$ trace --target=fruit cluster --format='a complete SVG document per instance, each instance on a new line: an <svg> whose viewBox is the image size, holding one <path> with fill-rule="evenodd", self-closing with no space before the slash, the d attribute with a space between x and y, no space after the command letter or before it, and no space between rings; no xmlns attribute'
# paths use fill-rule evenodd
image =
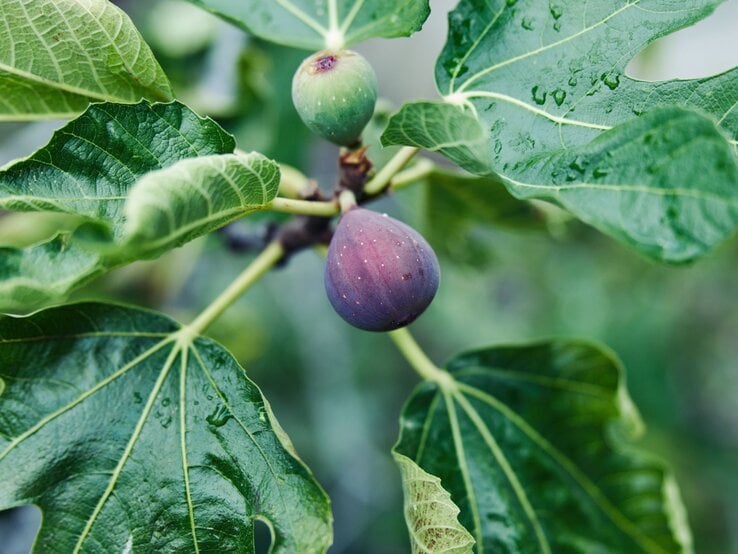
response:
<svg viewBox="0 0 738 554"><path fill-rule="evenodd" d="M400 221L353 205L342 214L328 249L324 278L327 295L336 312L349 323L361 329L372 331L390 331L412 323L429 305L438 290L440 275L438 260L429 244L414 230ZM293 102L304 123L319 136L344 147L356 147L361 144L361 133L373 115L377 94L376 76L370 64L360 54L345 50L319 52L305 59L294 76L292 88Z"/></svg>

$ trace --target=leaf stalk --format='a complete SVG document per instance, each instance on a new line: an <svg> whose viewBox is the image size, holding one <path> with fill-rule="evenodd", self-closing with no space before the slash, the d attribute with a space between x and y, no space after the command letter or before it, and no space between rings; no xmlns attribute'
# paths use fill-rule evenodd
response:
<svg viewBox="0 0 738 554"><path fill-rule="evenodd" d="M285 253L283 245L278 241L273 241L268 245L224 291L182 331L192 335L200 335L244 293L281 260Z"/></svg>
<svg viewBox="0 0 738 554"><path fill-rule="evenodd" d="M424 380L433 382L439 385L444 390L450 391L455 389L455 382L448 372L436 366L422 349L414 338L406 328L402 328L389 332L388 334L407 361L420 376Z"/></svg>
<svg viewBox="0 0 738 554"><path fill-rule="evenodd" d="M365 194L369 196L374 196L379 194L389 187L393 178L401 170L402 170L419 151L417 147L403 147L395 155L366 185L364 189Z"/></svg>

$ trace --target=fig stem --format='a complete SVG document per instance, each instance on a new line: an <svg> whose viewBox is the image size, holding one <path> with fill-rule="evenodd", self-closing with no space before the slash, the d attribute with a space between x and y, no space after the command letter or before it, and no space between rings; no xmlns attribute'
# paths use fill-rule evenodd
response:
<svg viewBox="0 0 738 554"><path fill-rule="evenodd" d="M374 196L379 194L385 190L389 185L398 172L402 170L407 163L420 151L415 147L403 147L395 155L365 186L364 191L368 196Z"/></svg>
<svg viewBox="0 0 738 554"><path fill-rule="evenodd" d="M276 197L269 203L265 205L264 209L293 214L329 217L333 216L339 213L339 204L335 201L319 201L303 200L280 197Z"/></svg>
<svg viewBox="0 0 738 554"><path fill-rule="evenodd" d="M443 389L448 391L455 389L455 381L448 372L436 366L422 349L407 328L401 328L390 332L388 334L404 357L422 379L436 383Z"/></svg>
<svg viewBox="0 0 738 554"><path fill-rule="evenodd" d="M353 191L349 190L343 190L339 195L338 200L340 208L341 213L344 213L357 206L357 202L356 197Z"/></svg>
<svg viewBox="0 0 738 554"><path fill-rule="evenodd" d="M431 160L426 158L421 158L415 165L396 174L396 175L391 181L390 185L393 190L398 190L414 183L433 173L436 168L436 164Z"/></svg>
<svg viewBox="0 0 738 554"><path fill-rule="evenodd" d="M297 169L291 166L284 164L280 164L280 175L279 192L281 196L296 199L301 199L311 195L316 187L314 183L305 175Z"/></svg>
<svg viewBox="0 0 738 554"><path fill-rule="evenodd" d="M245 292L280 261L284 255L284 248L279 241L272 241L223 292L184 329L189 336L201 334L219 317Z"/></svg>

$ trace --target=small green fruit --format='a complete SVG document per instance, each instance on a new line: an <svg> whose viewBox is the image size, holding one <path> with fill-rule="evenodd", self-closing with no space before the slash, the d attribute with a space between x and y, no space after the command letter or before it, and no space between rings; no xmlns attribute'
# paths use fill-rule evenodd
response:
<svg viewBox="0 0 738 554"><path fill-rule="evenodd" d="M313 132L334 143L344 146L352 146L359 141L361 133L373 114L377 95L377 84L375 72L368 61L358 53L347 50L325 50L314 54L304 60L295 74L292 83L292 98L298 113L304 122Z"/></svg>

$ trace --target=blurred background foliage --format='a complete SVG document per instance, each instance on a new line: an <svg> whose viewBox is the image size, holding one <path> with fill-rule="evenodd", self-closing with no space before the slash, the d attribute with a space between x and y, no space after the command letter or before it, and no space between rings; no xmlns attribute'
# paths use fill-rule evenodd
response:
<svg viewBox="0 0 738 554"><path fill-rule="evenodd" d="M498 343L515 343L557 335L596 339L613 348L625 363L630 391L649 429L640 444L668 459L677 472L699 553L738 553L738 238L734 237L692 267L658 266L552 208L519 204L497 188L469 181L462 195L444 176L398 192L374 205L418 227L442 256L442 285L435 303L411 329L438 363L461 350ZM331 310L323 291L321 257L305 251L256 286L212 328L211 334L231 350L263 390L300 453L332 497L335 520L335 553L407 553L399 474L388 454L398 431L397 416L417 379L385 337L350 328ZM310 137L290 104L291 75L306 53L263 43L181 1L161 0L148 2L118 2L133 17L171 79L179 98L201 113L210 115L236 136L240 149L258 151L301 169L329 188L336 175L337 149ZM249 255L232 252L217 233L156 260L120 269L75 295L73 299L113 299L159 309L187 322L231 281L249 261ZM652 45L630 65L631 76L654 79L708 75L738 65L734 26L738 18L738 1L730 0L705 22ZM379 127L386 108L412 98L435 98L432 66L445 38L445 12L453 7L453 0L437 0L424 31L411 39L372 41L358 48L375 64L385 102L374 128ZM0 245L28 244L73 223L57 216L0 214ZM0 165L29 153L45 142L60 122L0 125ZM36 510L28 509L0 514L0 554L27 553L39 519ZM229 234L261 236L268 214L238 222ZM375 147L371 153L376 161L386 156ZM468 198L480 194L473 208Z"/></svg>

